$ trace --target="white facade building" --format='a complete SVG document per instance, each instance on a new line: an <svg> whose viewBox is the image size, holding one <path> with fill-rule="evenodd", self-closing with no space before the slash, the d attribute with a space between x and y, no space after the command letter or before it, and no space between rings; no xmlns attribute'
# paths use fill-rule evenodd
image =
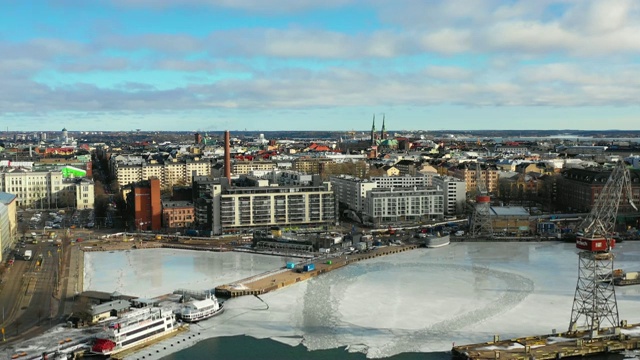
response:
<svg viewBox="0 0 640 360"><path fill-rule="evenodd" d="M18 169L14 171L4 172L0 173L0 191L10 193L16 195L16 205L19 207L26 207L43 209L64 206L83 208L93 208L94 204L94 186L93 182L87 179L75 179L67 181L63 180L63 174L59 171L36 171L34 172Z"/></svg>
<svg viewBox="0 0 640 360"><path fill-rule="evenodd" d="M371 190L367 195L365 202L365 222L370 222L375 226L397 222L408 221L417 221L441 218L444 212L444 204L442 191L432 188L417 188L379 188Z"/></svg>
<svg viewBox="0 0 640 360"><path fill-rule="evenodd" d="M399 176L390 176L372 177L370 180L376 182L378 188L393 188L416 187L423 187L432 186L432 179L434 174L429 173L427 174L421 174L414 176L409 175Z"/></svg>
<svg viewBox="0 0 640 360"><path fill-rule="evenodd" d="M444 215L455 215L463 213L466 200L466 182L463 180L449 176L433 176L433 185L437 188L441 189L443 194L444 208Z"/></svg>
<svg viewBox="0 0 640 360"><path fill-rule="evenodd" d="M346 175L342 175L338 176L333 176L329 179L336 195L336 200L351 210L362 213L365 209L365 199L367 195L367 192L377 187L377 183L369 180L363 180L359 178Z"/></svg>

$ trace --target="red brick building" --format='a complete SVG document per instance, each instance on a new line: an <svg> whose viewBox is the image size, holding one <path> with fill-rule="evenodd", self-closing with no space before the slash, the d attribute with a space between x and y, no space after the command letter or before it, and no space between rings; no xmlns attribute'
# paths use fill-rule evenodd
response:
<svg viewBox="0 0 640 360"><path fill-rule="evenodd" d="M127 202L133 211L134 224L134 228L141 231L148 230L157 231L162 228L162 209L160 195L160 180L156 177L151 177L149 180L140 182L134 185L131 192L127 195Z"/></svg>

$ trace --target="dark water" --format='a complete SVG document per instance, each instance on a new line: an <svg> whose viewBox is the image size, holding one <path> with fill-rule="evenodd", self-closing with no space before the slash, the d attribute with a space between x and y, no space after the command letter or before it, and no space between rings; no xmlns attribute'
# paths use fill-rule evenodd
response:
<svg viewBox="0 0 640 360"><path fill-rule="evenodd" d="M167 356L163 360L219 359L234 359L287 360L294 359L325 360L329 359L352 360L365 360L367 355L360 353L350 353L343 348L309 351L301 344L294 347L269 339L257 339L246 336L232 336L206 339L189 348ZM450 360L450 354L445 352L438 353L403 353L383 359L400 360Z"/></svg>
<svg viewBox="0 0 640 360"><path fill-rule="evenodd" d="M295 359L322 360L332 359L347 360L365 360L367 355L360 353L350 353L343 348L309 351L301 344L294 347L269 339L257 339L247 336L231 336L206 339L189 348L167 356L163 360L221 359L228 359L291 360ZM402 353L383 359L398 360L451 360L450 352L434 352L432 353ZM610 354L584 358L591 360L623 360L624 356L620 354Z"/></svg>

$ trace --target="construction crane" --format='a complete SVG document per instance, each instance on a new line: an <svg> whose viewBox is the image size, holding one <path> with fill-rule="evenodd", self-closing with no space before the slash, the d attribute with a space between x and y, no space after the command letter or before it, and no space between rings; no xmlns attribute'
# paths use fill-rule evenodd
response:
<svg viewBox="0 0 640 360"><path fill-rule="evenodd" d="M572 309L571 319L569 327L570 332L581 330L588 331L592 338L603 334L604 330L611 332L620 325L617 303L613 281L613 264L614 256L610 250L616 245L613 237L618 209L623 193L632 207L637 210L632 200L631 184L629 171L622 161L613 170L597 198L595 203L590 213L577 228L576 247L581 250L579 254L579 274Z"/></svg>
<svg viewBox="0 0 640 360"><path fill-rule="evenodd" d="M476 179L476 201L471 223L471 235L474 237L493 237L493 230L490 215L491 208L490 207L490 197L482 173L481 167L479 162L476 162L476 169L475 173Z"/></svg>

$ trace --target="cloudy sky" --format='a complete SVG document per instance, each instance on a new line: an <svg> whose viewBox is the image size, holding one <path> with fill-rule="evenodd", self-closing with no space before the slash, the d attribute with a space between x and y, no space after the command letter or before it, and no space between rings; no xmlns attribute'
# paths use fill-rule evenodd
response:
<svg viewBox="0 0 640 360"><path fill-rule="evenodd" d="M149 0L0 0L0 124L10 130L117 130L143 129L148 130L367 130L375 113L378 130L384 112L388 130L416 129L638 129L640 117L640 0Z"/></svg>

